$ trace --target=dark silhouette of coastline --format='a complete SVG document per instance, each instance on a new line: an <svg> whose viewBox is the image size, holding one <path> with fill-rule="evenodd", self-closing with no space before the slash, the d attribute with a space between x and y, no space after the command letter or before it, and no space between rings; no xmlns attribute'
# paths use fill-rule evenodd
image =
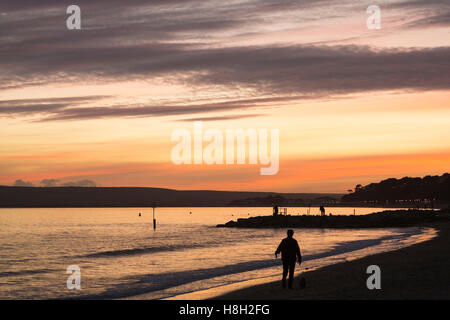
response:
<svg viewBox="0 0 450 320"><path fill-rule="evenodd" d="M0 186L0 207L6 208L25 207L122 207L213 207L236 206L236 201L248 199L263 199L259 202L252 202L250 206L266 206L266 199L290 199L294 202L301 202L306 201L314 203L316 199L324 196L339 199L342 195L338 194L292 193L254 192L228 191L190 190L178 190L158 188L118 187L22 187Z"/></svg>
<svg viewBox="0 0 450 320"><path fill-rule="evenodd" d="M230 221L224 224L217 225L217 227L254 228L377 228L417 226L426 223L430 223L440 221L450 221L450 209L443 209L439 211L421 210L407 210L385 211L377 213L356 216L354 215L337 215L329 216L307 215L295 216L287 215L250 217L246 219L237 219L237 221Z"/></svg>
<svg viewBox="0 0 450 320"><path fill-rule="evenodd" d="M450 204L450 174L446 173L441 176L428 176L421 178L415 178L405 177L401 179L390 178L377 183L372 183L366 186L358 185L349 194L311 193L290 193L196 190L179 190L159 188L139 187L40 187L0 186L0 207L145 207L160 206L169 207L269 207L277 206L286 207L334 206L369 207L424 208L444 208Z"/></svg>
<svg viewBox="0 0 450 320"><path fill-rule="evenodd" d="M380 203L387 204L403 204L408 205L412 203L416 203L421 205L430 207L434 206L436 202L450 202L450 174L445 173L440 176L426 176L422 178L418 177L404 177L400 179L390 178L377 183L372 183L366 186L358 184L352 192L342 197L342 202L362 202L374 204Z"/></svg>

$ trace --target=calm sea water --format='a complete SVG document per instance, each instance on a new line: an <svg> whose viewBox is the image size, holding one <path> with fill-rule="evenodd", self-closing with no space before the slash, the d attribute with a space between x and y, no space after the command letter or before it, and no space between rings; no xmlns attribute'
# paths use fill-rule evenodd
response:
<svg viewBox="0 0 450 320"><path fill-rule="evenodd" d="M261 279L280 274L280 260L274 259L274 252L281 239L285 237L285 229L241 229L215 228L216 224L223 223L233 219L259 215L271 215L272 208L156 208L157 229L153 231L152 208L83 208L43 209L0 209L0 299L99 298L121 298L147 293L148 297L158 299L253 279ZM301 269L314 268L379 252L392 250L432 238L435 234L435 230L416 228L396 229L369 229L347 230L319 229L295 229L294 237L299 241L305 261ZM69 290L66 283L69 275L65 272L69 265L78 265L81 271L81 290ZM353 214L353 208L326 208L334 214ZM356 215L386 210L374 208L356 208ZM306 214L309 208L289 208L289 214ZM318 208L311 208L309 214L319 214Z"/></svg>

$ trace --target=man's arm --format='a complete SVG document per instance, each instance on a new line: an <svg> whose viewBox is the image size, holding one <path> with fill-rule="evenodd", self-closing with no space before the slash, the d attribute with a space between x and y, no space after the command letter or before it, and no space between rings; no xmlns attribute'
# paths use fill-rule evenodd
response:
<svg viewBox="0 0 450 320"><path fill-rule="evenodd" d="M284 240L282 240L279 245L276 251L275 250L275 255L277 258L277 255L281 252L284 245Z"/></svg>

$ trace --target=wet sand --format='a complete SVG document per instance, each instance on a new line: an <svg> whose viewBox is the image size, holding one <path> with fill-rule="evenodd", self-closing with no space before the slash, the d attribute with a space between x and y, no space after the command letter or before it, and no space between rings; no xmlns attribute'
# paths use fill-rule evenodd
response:
<svg viewBox="0 0 450 320"><path fill-rule="evenodd" d="M450 299L450 222L447 221L425 225L439 230L439 236L431 240L398 250L369 256L361 259L329 266L313 271L300 273L306 280L306 288L299 290L298 285L300 269L296 267L296 279L294 289L290 290L281 288L281 281L261 284L241 289L219 296L213 299L253 299L260 300L283 299ZM365 272L369 265L378 265L381 270L381 290L368 290L366 284L366 280L370 275Z"/></svg>

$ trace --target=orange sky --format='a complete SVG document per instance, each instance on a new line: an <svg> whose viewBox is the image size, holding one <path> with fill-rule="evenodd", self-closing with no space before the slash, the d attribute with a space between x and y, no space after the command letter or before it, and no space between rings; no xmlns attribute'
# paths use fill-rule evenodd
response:
<svg viewBox="0 0 450 320"><path fill-rule="evenodd" d="M18 178L39 186L44 179L57 179L59 184L87 179L101 186L143 186L182 189L248 190L294 192L345 192L360 183L365 184L390 177L419 176L448 172L450 160L450 102L448 53L450 28L444 23L423 25L424 18L433 16L441 8L405 6L405 10L382 3L382 29L367 31L365 5L344 1L340 5L299 7L295 10L261 10L242 17L240 8L250 1L214 6L212 1L194 14L187 3L176 6L158 7L146 12L130 4L129 17L120 16L121 21L94 19L92 13L84 22L85 29L75 36L67 31L50 9L36 12L42 24L55 33L40 32L19 23L21 7L8 12L11 39L3 38L5 63L0 65L6 72L0 83L0 185L12 185ZM275 176L262 176L258 173L261 165L176 165L171 162L171 133L178 128L193 130L193 121L203 119L204 129L280 129L280 169ZM159 10L162 24L167 23L162 39L153 38L160 31L157 24L145 25L145 32L132 32L136 19L144 21ZM116 30L114 23L129 25L124 34ZM170 11L185 18L171 21ZM223 13L236 12L227 18L221 25ZM100 31L104 29L112 31L106 36ZM42 39L39 47L33 39ZM99 13L108 10L96 7ZM101 51L113 44L110 51Z"/></svg>

